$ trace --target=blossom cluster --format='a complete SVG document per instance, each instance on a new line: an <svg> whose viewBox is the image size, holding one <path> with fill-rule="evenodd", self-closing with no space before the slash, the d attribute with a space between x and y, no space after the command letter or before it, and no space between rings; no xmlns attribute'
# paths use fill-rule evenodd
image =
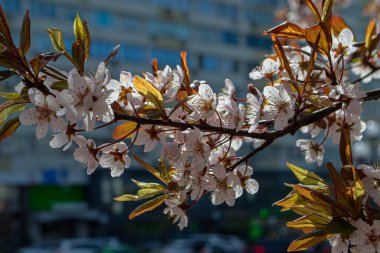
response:
<svg viewBox="0 0 380 253"><path fill-rule="evenodd" d="M335 145L339 143L342 129L348 128L351 140L356 141L361 139L366 124L360 118L362 99L367 96L360 88L359 82L351 83L348 79L348 71L340 67L353 61L352 72L359 75L365 83L380 75L366 75L380 64L376 50L371 57L371 67L354 57L360 47L355 47L353 33L346 27L334 39L329 55L319 55L311 72L310 63L314 51L309 45L285 52L291 69L283 69L279 55L271 55L248 74L252 80L265 79L270 83L260 92L253 84L249 84L246 98L238 98L232 80L226 79L225 86L218 95L207 82L195 82L189 85L190 92L184 88L186 73L181 65L173 69L167 65L163 70L156 69L154 73L145 73L143 78L124 71L120 75L120 80L112 79L105 63L101 61L95 74L91 75L81 75L76 68L67 73L67 85L57 89L56 83L60 81L48 76L40 76L48 92L44 92L36 87L28 88L22 83L16 87L21 95L26 89L31 107L20 113L20 122L25 125L36 125L36 137L40 139L46 136L49 127L54 135L49 146L66 150L75 142L74 158L87 167L88 174L93 173L98 166L110 169L112 177L120 176L131 163L129 151L132 146L143 146L144 152L150 152L157 148L161 148L161 160L169 165L169 180L171 186L167 189L166 208L164 212L172 216L176 216L181 228L187 225L186 210L206 194L210 193L212 203L216 205L223 203L233 206L236 198L242 195L243 189L252 194L258 191L258 184L252 177L252 167L244 163L237 163L240 158L237 153L243 144L254 142L257 149L268 140L250 137L250 134L260 134L282 131L303 115L309 113L309 108L315 110L342 103L342 107L321 120L305 126L300 130L311 135L311 139L299 139L296 144L304 154L306 162L322 165L324 152L323 144L329 137ZM135 122L130 122L120 126L122 132L113 142L100 144L87 137L85 133L119 122L121 114L146 118L163 119L167 121L188 124L186 128L173 126ZM332 66L339 75L339 79L332 81L322 65L332 59ZM232 130L232 133L216 132L212 130L200 130L196 125L201 125ZM321 142L315 141L322 131L324 135ZM130 145L126 143L125 139L130 139ZM241 132L245 135L236 134Z"/></svg>

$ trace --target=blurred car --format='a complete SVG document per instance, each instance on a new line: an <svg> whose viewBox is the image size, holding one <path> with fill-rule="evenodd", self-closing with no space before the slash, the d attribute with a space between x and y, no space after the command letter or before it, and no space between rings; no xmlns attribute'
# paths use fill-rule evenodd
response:
<svg viewBox="0 0 380 253"><path fill-rule="evenodd" d="M104 248L102 252L100 253L140 253L141 251L131 246L127 245L119 245L117 246L112 246Z"/></svg>
<svg viewBox="0 0 380 253"><path fill-rule="evenodd" d="M60 240L45 240L47 241L42 241L35 244L29 247L21 249L18 253L55 253L57 250L60 244Z"/></svg>
<svg viewBox="0 0 380 253"><path fill-rule="evenodd" d="M77 238L73 239L51 240L43 241L39 242L29 247L21 249L18 253L102 253L103 249L110 247L115 247L120 244L116 239L112 238Z"/></svg>
<svg viewBox="0 0 380 253"><path fill-rule="evenodd" d="M161 253L179 253L177 252L186 253L197 253L201 252L214 253L235 253L244 252L245 248L244 242L237 237L233 236L229 236L216 234L196 234L183 239L177 239L170 243L162 249Z"/></svg>
<svg viewBox="0 0 380 253"><path fill-rule="evenodd" d="M294 239L290 238L276 238L270 239L266 238L262 238L256 242L251 248L251 251L248 252L257 253L283 253L287 252L287 249L290 244Z"/></svg>

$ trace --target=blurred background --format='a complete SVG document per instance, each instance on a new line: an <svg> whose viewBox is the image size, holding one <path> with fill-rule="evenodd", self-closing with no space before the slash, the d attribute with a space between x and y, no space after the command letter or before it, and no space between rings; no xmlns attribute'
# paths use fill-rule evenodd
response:
<svg viewBox="0 0 380 253"><path fill-rule="evenodd" d="M267 150L251 160L255 177L260 184L260 191L254 197L246 194L237 200L235 207L212 206L206 197L189 212L189 227L182 231L165 219L161 209L129 221L128 214L137 204L116 202L112 198L134 190L129 178L145 181L149 180L148 175L136 165L127 170L120 178L111 178L108 170L97 169L91 176L87 176L83 167L73 159L72 152L50 149L48 137L41 141L36 140L34 127L21 127L16 134L0 144L0 253L108 253L141 252L203 252L250 252L254 253L285 252L289 243L300 235L284 226L292 217L287 213L281 213L272 204L286 195L288 191L283 182L296 182L285 166L285 160L306 168L316 168L319 174L326 175L324 168L317 168L313 165L306 165L303 156L295 145L295 141L300 135L287 137L276 142ZM88 20L92 39L91 58L87 65L93 71L100 61L105 59L115 45L121 44L119 55L108 65L114 78L118 79L120 70L130 71L136 74L151 70L150 60L157 57L161 68L167 64L174 66L180 63L179 52L185 49L188 53L192 79L207 80L216 92L223 86L225 77L233 80L239 93L243 95L249 82L248 73L261 62L266 53L270 53L271 43L269 38L262 36L262 32L279 23L274 17L274 12L288 3L283 0L55 0L0 0L9 20L16 42L24 12L29 8L32 21L32 48L29 55L53 51L46 29L52 27L63 30L65 43L69 45L73 41L72 23L77 13L83 18ZM366 140L356 144L357 158L369 162L378 157L379 117L374 103L367 105L364 120L369 120ZM356 33L358 40L362 40L368 18L362 16L362 7L366 1L355 1L351 6L343 10L343 15ZM326 145L325 161L339 161L337 147ZM111 132L97 132L97 140L107 142ZM63 58L54 66L67 70L70 66ZM309 252L330 252L327 243ZM149 154L145 154L144 159L154 161L157 157L156 150ZM0 90L12 89L18 83L9 83Z"/></svg>

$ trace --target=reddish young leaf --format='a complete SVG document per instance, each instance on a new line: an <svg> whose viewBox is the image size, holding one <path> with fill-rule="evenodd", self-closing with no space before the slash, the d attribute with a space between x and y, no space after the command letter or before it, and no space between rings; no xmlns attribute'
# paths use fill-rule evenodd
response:
<svg viewBox="0 0 380 253"><path fill-rule="evenodd" d="M308 43L309 43L313 48L316 43L318 36L320 36L318 44L318 51L325 55L329 55L332 44L332 39L331 35L326 26L324 23L319 23L311 27L305 29L305 36Z"/></svg>
<svg viewBox="0 0 380 253"><path fill-rule="evenodd" d="M332 29L334 36L336 36L337 37L343 29L348 28L350 28L349 27L343 18L339 16L332 16L331 21L332 19Z"/></svg>
<svg viewBox="0 0 380 253"><path fill-rule="evenodd" d="M341 133L340 144L340 156L343 166L348 165L352 165L353 163L351 147L350 131L349 127L345 122L342 127Z"/></svg>
<svg viewBox="0 0 380 253"><path fill-rule="evenodd" d="M314 15L317 21L318 22L322 22L322 19L317 7L315 5L312 0L306 0L306 2L308 6Z"/></svg>
<svg viewBox="0 0 380 253"><path fill-rule="evenodd" d="M273 33L271 37L278 56L279 57L283 68L285 69L289 76L292 81L296 81L296 79L289 64L289 62L285 53L282 46L281 42L280 42L275 34L274 35Z"/></svg>
<svg viewBox="0 0 380 253"><path fill-rule="evenodd" d="M23 21L22 27L20 35L20 48L22 52L23 55L25 56L29 50L30 46L31 46L30 35L30 22L29 11L30 10L26 11Z"/></svg>
<svg viewBox="0 0 380 253"><path fill-rule="evenodd" d="M278 37L282 37L292 39L304 39L305 35L305 33L304 29L295 24L294 24L287 21L283 23L263 33L265 34L263 35L274 34Z"/></svg>
<svg viewBox="0 0 380 253"><path fill-rule="evenodd" d="M187 57L187 53L186 51L182 51L180 55L181 57L181 65L184 72L184 84L187 91L189 91L191 90L190 83L191 81L190 76L190 72L188 66Z"/></svg>

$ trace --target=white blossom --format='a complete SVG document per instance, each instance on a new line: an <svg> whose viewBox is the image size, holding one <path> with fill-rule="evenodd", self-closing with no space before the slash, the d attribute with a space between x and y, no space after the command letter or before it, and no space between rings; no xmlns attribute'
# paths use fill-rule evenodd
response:
<svg viewBox="0 0 380 253"><path fill-rule="evenodd" d="M166 214L174 218L173 223L179 222L178 223L178 225L181 231L182 230L188 225L188 218L184 210L177 206L171 207L170 206L164 209L164 214Z"/></svg>
<svg viewBox="0 0 380 253"><path fill-rule="evenodd" d="M114 177L119 177L124 171L124 169L129 167L131 161L127 153L128 153L128 149L127 145L123 142L120 142L112 145L104 144L107 146L103 147L105 148L99 147L103 153L99 161L100 166L104 168L109 168L111 171L111 176Z"/></svg>
<svg viewBox="0 0 380 253"><path fill-rule="evenodd" d="M28 92L29 97L31 102L34 106L21 112L19 119L22 125L36 125L36 135L37 139L41 139L46 136L50 125L53 132L55 132L62 128L64 121L63 119L57 116L57 112L61 109L56 100L54 96L50 95L45 96L42 92L34 88L30 88Z"/></svg>
<svg viewBox="0 0 380 253"><path fill-rule="evenodd" d="M317 162L317 166L321 166L323 162L324 152L324 147L321 145L316 143L312 140L308 139L300 139L296 141L296 146L300 148L301 152L303 152L303 153L305 157L305 161L310 164L311 163Z"/></svg>
<svg viewBox="0 0 380 253"><path fill-rule="evenodd" d="M343 237L339 234L334 234L333 236L328 239L332 248L332 249L331 253L348 253L348 240L341 238Z"/></svg>
<svg viewBox="0 0 380 253"><path fill-rule="evenodd" d="M344 28L337 37L333 36L333 43L331 49L332 57L337 58L343 54L345 58L348 58L354 51L355 53L355 48L351 46L354 42L354 36L352 32L349 28Z"/></svg>
<svg viewBox="0 0 380 253"><path fill-rule="evenodd" d="M247 93L247 99L248 107L247 114L248 124L251 126L248 130L249 133L255 132L259 124L261 113L263 99L261 94L259 90L255 88L255 90L258 95L256 96L251 93Z"/></svg>
<svg viewBox="0 0 380 253"><path fill-rule="evenodd" d="M134 134L137 135L137 136L134 143L136 145L144 145L144 152L148 152L152 151L155 148L157 141L165 144L166 136L165 132L162 132L162 129L153 125L142 125L138 132Z"/></svg>
<svg viewBox="0 0 380 253"><path fill-rule="evenodd" d="M235 170L236 175L238 176L241 182L236 186L234 187L236 195L236 198L240 197L243 193L242 189L244 188L249 194L255 194L257 193L259 189L259 185L257 181L251 177L253 173L253 170L251 166L243 165L239 165Z"/></svg>
<svg viewBox="0 0 380 253"><path fill-rule="evenodd" d="M190 98L188 102L189 105L193 111L189 116L195 120L200 119L206 119L211 116L216 108L217 104L217 95L213 93L213 92L210 86L206 84L201 84L199 87L198 94L191 97Z"/></svg>
<svg viewBox="0 0 380 253"><path fill-rule="evenodd" d="M352 224L357 229L351 233L349 239L352 245L353 245L352 249L360 252L373 253L380 252L380 220L374 220L372 225L369 224L361 219L355 221L353 221Z"/></svg>
<svg viewBox="0 0 380 253"><path fill-rule="evenodd" d="M236 193L234 187L241 187L239 178L234 174L232 173L227 173L225 168L223 165L219 164L215 164L213 167L213 174L217 181L217 185L215 190L212 192L211 197L212 203L215 205L219 205L225 202L226 204L230 206L234 206L236 197Z"/></svg>
<svg viewBox="0 0 380 253"><path fill-rule="evenodd" d="M264 60L260 67L256 67L258 68L252 70L249 74L249 77L254 80L263 79L263 78L272 79L274 75L276 75L279 71L281 64L279 60L277 59L276 61L272 60L274 59L268 58Z"/></svg>
<svg viewBox="0 0 380 253"><path fill-rule="evenodd" d="M87 167L87 174L89 175L93 173L98 166L98 162L99 158L97 154L95 142L93 140L84 138L83 136L76 136L74 140L79 146L79 147L75 149L73 155L74 155L74 159L80 162L85 166Z"/></svg>
<svg viewBox="0 0 380 253"><path fill-rule="evenodd" d="M288 124L288 120L294 115L294 99L286 90L283 85L276 86L278 87L266 86L264 89L263 94L266 99L266 102L263 109L264 117L269 120L274 119L274 126L276 130L280 130L284 128Z"/></svg>

